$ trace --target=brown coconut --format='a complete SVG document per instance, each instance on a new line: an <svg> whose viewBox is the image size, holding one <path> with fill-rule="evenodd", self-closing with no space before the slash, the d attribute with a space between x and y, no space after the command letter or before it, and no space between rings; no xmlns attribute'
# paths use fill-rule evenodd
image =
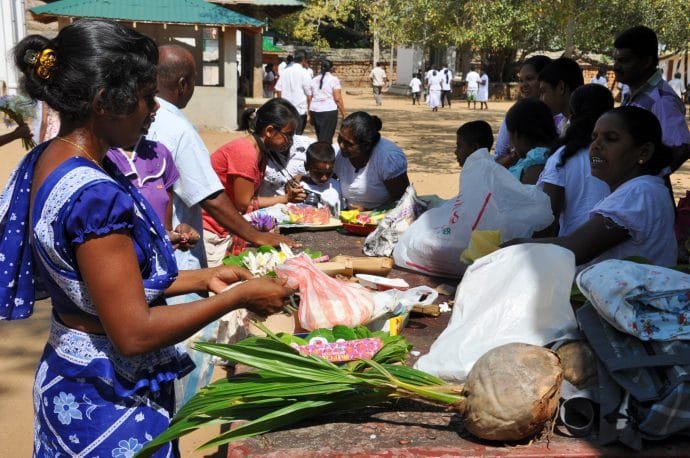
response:
<svg viewBox="0 0 690 458"><path fill-rule="evenodd" d="M556 351L561 360L565 379L579 389L583 389L597 385L597 358L594 352L588 343L584 341L572 341L561 346Z"/></svg>
<svg viewBox="0 0 690 458"><path fill-rule="evenodd" d="M559 404L560 388L563 377L563 371L557 354L545 348L521 343L511 343L488 351L477 361L469 373L464 389L465 400L455 407L464 415L464 425L467 431L481 439L500 441L519 441L530 437L544 430L546 424L553 419Z"/></svg>

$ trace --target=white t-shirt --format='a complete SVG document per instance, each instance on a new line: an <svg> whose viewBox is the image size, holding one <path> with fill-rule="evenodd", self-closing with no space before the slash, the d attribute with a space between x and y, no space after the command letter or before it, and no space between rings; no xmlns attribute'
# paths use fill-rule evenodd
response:
<svg viewBox="0 0 690 458"><path fill-rule="evenodd" d="M283 61L279 63L278 68L278 75L281 76L282 76L283 72L283 70L287 68L287 63L284 61Z"/></svg>
<svg viewBox="0 0 690 458"><path fill-rule="evenodd" d="M682 94L686 92L686 90L683 81L680 79L673 78L670 82L669 80L669 85L680 98L682 99Z"/></svg>
<svg viewBox="0 0 690 458"><path fill-rule="evenodd" d="M203 230L201 202L210 196L224 189L211 164L209 153L197 131L176 106L161 98L156 98L160 105L155 118L148 131L147 139L160 142L168 148L172 154L175 164L181 175L173 186L173 228L182 223L187 223L202 234ZM207 267L206 256L203 243L198 243L189 251L175 250L175 257L179 270L190 270Z"/></svg>
<svg viewBox="0 0 690 458"><path fill-rule="evenodd" d="M419 78L415 77L410 81L409 86L411 88L411 92L420 92L422 84L421 80Z"/></svg>
<svg viewBox="0 0 690 458"><path fill-rule="evenodd" d="M394 143L382 137L375 147L368 162L363 168L356 170L349 160L341 155L340 150L337 150L334 171L340 180L342 194L349 205L355 204L360 205L367 209L373 209L392 201L384 182L400 176L407 171L407 159L404 152Z"/></svg>
<svg viewBox="0 0 690 458"><path fill-rule="evenodd" d="M466 79L467 85L467 90L476 91L479 87L478 83L480 80L480 76L477 72L473 71L470 71L466 76L465 81Z"/></svg>
<svg viewBox="0 0 690 458"><path fill-rule="evenodd" d="M451 89L451 85L453 77L451 71L447 69L442 69L440 73L442 78L441 81L442 90L445 91L450 91Z"/></svg>
<svg viewBox="0 0 690 458"><path fill-rule="evenodd" d="M268 159L263 180L258 191L258 196L263 197L269 197L277 195L284 195L285 191L285 185L291 177L302 176L306 176L307 173L304 166L306 158L306 150L315 140L307 136L301 135L294 135L293 142L287 160L280 155L273 156L280 161L280 165L272 158Z"/></svg>
<svg viewBox="0 0 690 458"><path fill-rule="evenodd" d="M558 236L567 236L589 220L592 209L611 193L609 187L604 181L592 176L588 148L583 148L566 160L565 165L558 167L566 147L564 145L548 158L537 184L541 189L547 183L564 188L564 205L559 221L560 227Z"/></svg>
<svg viewBox="0 0 690 458"><path fill-rule="evenodd" d="M489 90L489 76L485 73L480 76L480 82L483 82L478 86L477 100L479 101L488 102Z"/></svg>
<svg viewBox="0 0 690 458"><path fill-rule="evenodd" d="M442 91L442 86L443 76L440 71L432 71L428 78L428 85L430 91Z"/></svg>
<svg viewBox="0 0 690 458"><path fill-rule="evenodd" d="M323 78L323 83L321 88L318 87L321 83L321 75L316 76L311 80L310 87L310 91L312 98L311 103L309 107L310 111L318 112L335 111L338 109L333 96L333 91L341 89L341 85L339 79L328 71Z"/></svg>
<svg viewBox="0 0 690 458"><path fill-rule="evenodd" d="M281 97L286 99L294 105L300 115L306 114L307 110L307 96L310 90L311 80L309 73L301 64L295 63L280 72L278 81L275 86L275 91L281 92Z"/></svg>
<svg viewBox="0 0 690 458"><path fill-rule="evenodd" d="M301 183L304 189L310 191L315 192L320 194L322 202L326 204L335 212L334 216L338 217L341 207L341 189L340 182L333 178L323 184L316 184L307 176Z"/></svg>
<svg viewBox="0 0 690 458"><path fill-rule="evenodd" d="M369 75L372 80L372 86L382 86L385 84L386 76L385 70L381 67L377 66L377 67L373 68Z"/></svg>
<svg viewBox="0 0 690 458"><path fill-rule="evenodd" d="M644 175L625 182L606 198L592 209L591 215L599 214L611 220L617 225L626 229L629 233L631 238L601 254L594 262L610 259L622 259L632 256L642 256L656 265L665 266L672 266L677 264L677 244L674 231L675 209L667 187L661 177L649 175Z"/></svg>

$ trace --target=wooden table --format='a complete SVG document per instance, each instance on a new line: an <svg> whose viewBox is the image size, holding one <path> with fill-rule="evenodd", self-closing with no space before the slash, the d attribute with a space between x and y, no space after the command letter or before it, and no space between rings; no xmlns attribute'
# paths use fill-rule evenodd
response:
<svg viewBox="0 0 690 458"><path fill-rule="evenodd" d="M568 437L558 431L548 440L539 440L528 445L508 446L481 441L464 432L461 416L443 408L419 402L401 401L395 405L368 408L330 416L325 415L286 429L228 445L228 457L338 457L342 456L361 457L484 456L541 457L550 456L569 457L634 456L634 452L622 446L598 446L594 437L579 439ZM322 232L302 232L289 234L308 248L334 256L339 254L361 256L361 244L365 238L334 231ZM403 334L423 355L448 323L450 312L434 317L411 315ZM690 457L690 439L677 437L663 442L651 443L639 456L665 456ZM442 283L453 283L450 279L435 278L395 268L388 277L403 278L412 286L426 285L435 287ZM437 301L452 299L441 295ZM416 357L411 357L410 364L414 363Z"/></svg>

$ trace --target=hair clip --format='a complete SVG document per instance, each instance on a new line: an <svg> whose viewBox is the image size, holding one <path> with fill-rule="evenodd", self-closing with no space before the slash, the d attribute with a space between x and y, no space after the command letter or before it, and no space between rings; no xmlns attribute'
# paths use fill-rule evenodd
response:
<svg viewBox="0 0 690 458"><path fill-rule="evenodd" d="M41 78L45 80L49 79L53 68L55 67L57 61L55 51L49 48L45 48L40 53L32 50L26 50L23 60L26 63L33 66L37 75Z"/></svg>

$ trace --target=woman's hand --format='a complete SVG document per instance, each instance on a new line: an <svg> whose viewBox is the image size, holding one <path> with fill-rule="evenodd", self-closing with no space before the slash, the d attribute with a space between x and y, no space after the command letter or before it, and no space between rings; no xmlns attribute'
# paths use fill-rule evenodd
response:
<svg viewBox="0 0 690 458"><path fill-rule="evenodd" d="M260 316L265 317L282 311L282 308L289 303L289 299L297 290L295 285L289 286L290 281L287 279L274 279L263 277L249 280L242 284L237 286L238 291L241 287L244 298L246 298L244 302L246 308Z"/></svg>
<svg viewBox="0 0 690 458"><path fill-rule="evenodd" d="M191 249L200 239L199 233L192 227L185 223L181 223L172 231L167 232L174 249L179 249L183 251Z"/></svg>
<svg viewBox="0 0 690 458"><path fill-rule="evenodd" d="M509 151L503 157L499 158L496 162L502 165L507 168L509 168L516 164L520 158L520 156L515 149L511 147Z"/></svg>
<svg viewBox="0 0 690 458"><path fill-rule="evenodd" d="M285 186L285 193L288 202L295 203L303 202L306 198L306 193L303 187L300 183L301 177L298 177L293 180L288 181Z"/></svg>
<svg viewBox="0 0 690 458"><path fill-rule="evenodd" d="M220 293L236 282L248 280L253 278L253 275L246 269L236 266L226 266L224 265L208 269L210 274L207 281L207 290L216 294Z"/></svg>

